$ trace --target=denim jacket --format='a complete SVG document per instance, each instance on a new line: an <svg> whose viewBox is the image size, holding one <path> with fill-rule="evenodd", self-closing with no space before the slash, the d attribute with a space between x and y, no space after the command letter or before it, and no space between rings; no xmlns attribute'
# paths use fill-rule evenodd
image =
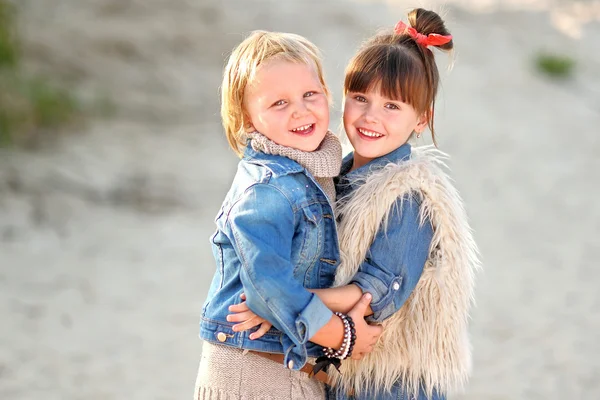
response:
<svg viewBox="0 0 600 400"><path fill-rule="evenodd" d="M217 230L210 240L217 267L202 313L199 337L210 342L245 349L285 354L284 364L291 369L300 369L306 362L307 356L316 357L322 355L322 347L307 341L331 319L332 313L317 296L309 292L306 288L325 288L331 286L339 259L336 227L331 206L326 196L310 174L299 164L288 158L256 152L248 146L229 191L216 218ZM254 312L272 323L274 327L259 339L250 340L248 336L257 329L235 333L231 327L235 324L226 321L229 306L240 303L240 293L245 293L248 305Z"/></svg>
<svg viewBox="0 0 600 400"><path fill-rule="evenodd" d="M399 310L415 288L422 274L424 266L429 254L429 249L433 236L432 224L427 220L421 225L420 220L421 199L417 192L396 201L389 215L386 229L379 229L370 247L365 260L359 267L351 282L360 287L362 291L371 293L373 297L371 305L374 314L368 318L373 322L382 322ZM383 167L390 162L398 163L409 158L411 153L411 146L407 143L390 153L376 159L353 171L349 172L353 162L353 154L349 154L344 160L340 177L336 183L336 190L339 198L351 195L357 189L362 177ZM409 398L401 382L397 382L392 389L392 393L373 390L359 397L350 397L333 389L330 396L339 400L346 399L364 400L369 399L400 399ZM435 393L434 399L443 399ZM422 392L418 400L425 399Z"/></svg>

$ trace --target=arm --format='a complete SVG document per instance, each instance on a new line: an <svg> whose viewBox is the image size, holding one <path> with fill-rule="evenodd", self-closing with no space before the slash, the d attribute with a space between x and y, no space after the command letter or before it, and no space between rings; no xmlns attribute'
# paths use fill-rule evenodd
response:
<svg viewBox="0 0 600 400"><path fill-rule="evenodd" d="M360 266L351 284L340 288L310 290L319 295L328 306L335 311L345 312L354 304L363 292L373 294L373 299L370 308L365 308L365 315L373 315L367 319L376 322L381 322L396 312L404 303L413 291L421 276L433 236L433 230L429 220L420 221L420 205L416 199L407 195L402 201L398 200L389 215L387 230L380 230L371 245L366 259ZM229 315L228 320L241 323L234 327L235 330L244 330L255 326L264 321L252 321L252 313L245 314ZM243 304L230 307L231 312L244 312L248 309ZM268 330L268 325L253 333L253 338L258 338Z"/></svg>
<svg viewBox="0 0 600 400"><path fill-rule="evenodd" d="M239 255L242 266L240 275L248 307L259 316L270 322L290 339L290 343L284 343L287 364L290 351L306 356L305 344L309 340L326 347L340 348L343 338L343 325L340 319L334 315L316 295L308 291L293 276L293 266L291 262L291 250L295 224L293 210L287 198L275 187L264 184L257 184L247 190L243 198L233 206L228 216L228 223L232 233L232 244ZM365 352L374 344L381 331L379 327L371 327L361 318L362 324L357 320L357 341L355 348L358 354Z"/></svg>
<svg viewBox="0 0 600 400"><path fill-rule="evenodd" d="M291 262L291 252L295 222L293 209L288 199L274 186L266 184L257 184L250 187L243 196L231 209L227 221L233 246L239 256L241 263L240 277L249 307L259 316L268 320L291 339L296 346L301 346L320 329L332 320L333 314L315 295L307 291L293 276L293 266Z"/></svg>
<svg viewBox="0 0 600 400"><path fill-rule="evenodd" d="M388 318L401 307L417 285L429 254L429 250L433 236L433 231L430 221L426 218L421 225L420 214L420 204L414 196L408 195L402 199L398 199L390 213L386 231L380 228L368 252L365 260L360 266L352 282L360 288L362 292L370 292L373 296L371 307L373 315L367 319L379 323Z"/></svg>
<svg viewBox="0 0 600 400"><path fill-rule="evenodd" d="M414 198L406 197L403 202L398 200L388 220L388 228L387 232L380 231L373 241L366 260L359 268L358 272L351 284L340 287L325 289L309 289L313 293L317 294L330 310L346 313L356 304L364 292L374 293L374 301L379 315L371 319L378 321L385 319L401 306L416 285L421 274L427 256L432 234L431 227L429 221L425 221L426 226L419 227L419 205ZM406 281L399 296L395 299L398 307L393 306L383 314L382 309L390 306L390 301L381 301L390 291L386 281L397 281L399 276L403 282L406 276ZM370 316L375 313L369 305L364 316ZM393 296L388 296L390 300L394 301ZM392 283L391 291L395 290Z"/></svg>
<svg viewBox="0 0 600 400"><path fill-rule="evenodd" d="M351 284L345 286L326 289L309 289L309 291L317 295L330 310L344 313L348 313L360 299L363 294L362 288L355 284ZM369 304L364 315L367 316L374 314Z"/></svg>
<svg viewBox="0 0 600 400"><path fill-rule="evenodd" d="M359 360L367 353L371 351L382 331L382 326L371 326L364 320L363 316L367 314L367 309L372 299L371 294L363 294L359 299L355 306L346 314L352 318L355 323L356 335L357 336L352 357L354 360ZM247 306L245 294L241 294L242 303L230 306L229 311L233 313L227 316L227 320L231 322L239 322L231 328L236 332L248 330L260 325L258 329L250 334L249 339L254 340L260 338L272 327L271 323L257 315ZM338 327L336 321L331 321L335 324L327 324L309 340L315 343L326 343L327 339L338 334ZM322 344L325 347L333 347L333 346Z"/></svg>

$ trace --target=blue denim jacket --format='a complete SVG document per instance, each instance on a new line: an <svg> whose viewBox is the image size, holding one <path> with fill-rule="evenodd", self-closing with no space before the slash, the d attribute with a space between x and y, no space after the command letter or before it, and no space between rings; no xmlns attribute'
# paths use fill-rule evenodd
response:
<svg viewBox="0 0 600 400"><path fill-rule="evenodd" d="M317 296L309 292L306 288L323 288L331 286L339 259L336 227L331 206L326 196L310 174L299 164L287 158L254 151L251 147L247 147L231 187L216 218L217 230L210 240L217 267L203 310L200 325L200 337L210 342L246 349L284 354L286 367L298 370L304 365L308 356L315 357L322 355L322 347L307 341L331 319L332 313ZM234 332L231 327L235 324L226 321L229 306L239 303L241 292L246 294L248 306L257 314L271 322L274 327L259 339L251 340L247 337L256 329L243 332Z"/></svg>
<svg viewBox="0 0 600 400"><path fill-rule="evenodd" d="M390 213L386 232L380 229L370 247L365 260L360 266L351 283L358 285L363 291L371 293L373 297L371 305L374 314L368 318L373 322L382 322L400 309L418 283L428 256L433 234L431 223L427 220L421 225L419 215L421 202L419 193L413 193L402 199L398 199ZM381 168L391 162L398 163L409 158L411 153L411 146L407 143L390 153L376 159L349 173L353 160L353 154L349 154L344 160L340 177L335 184L338 198L350 195L357 189L356 178ZM392 393L372 392L360 397L346 397L345 394L335 393L338 399L409 399L400 381L392 388ZM433 399L443 399L436 395ZM426 398L419 396L419 400Z"/></svg>

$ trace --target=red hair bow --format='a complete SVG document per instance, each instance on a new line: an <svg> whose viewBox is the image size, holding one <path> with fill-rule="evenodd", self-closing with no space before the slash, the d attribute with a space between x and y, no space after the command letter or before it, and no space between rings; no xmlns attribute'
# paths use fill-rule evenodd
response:
<svg viewBox="0 0 600 400"><path fill-rule="evenodd" d="M420 34L415 28L407 26L403 21L399 21L396 25L394 30L396 34L401 34L405 33L412 37L419 44L423 46L427 47L431 45L435 46L444 45L452 40L452 35L442 35L433 33L428 35Z"/></svg>

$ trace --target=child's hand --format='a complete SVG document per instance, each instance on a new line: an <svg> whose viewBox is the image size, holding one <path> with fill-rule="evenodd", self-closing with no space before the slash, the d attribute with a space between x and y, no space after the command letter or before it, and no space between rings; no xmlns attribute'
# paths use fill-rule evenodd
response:
<svg viewBox="0 0 600 400"><path fill-rule="evenodd" d="M245 293L240 296L243 302L239 304L230 306L228 310L234 314L227 315L227 321L232 322L241 322L231 327L235 332L248 330L257 326L260 325L260 328L248 336L252 340L260 338L272 327L271 323L252 312L248 307L245 301L246 300Z"/></svg>
<svg viewBox="0 0 600 400"><path fill-rule="evenodd" d="M348 314L353 320L355 324L356 335L356 339L351 358L355 360L360 360L365 354L370 353L373 349L383 331L382 327L378 325L369 325L364 318L365 311L369 305L373 297L368 293L365 293Z"/></svg>

